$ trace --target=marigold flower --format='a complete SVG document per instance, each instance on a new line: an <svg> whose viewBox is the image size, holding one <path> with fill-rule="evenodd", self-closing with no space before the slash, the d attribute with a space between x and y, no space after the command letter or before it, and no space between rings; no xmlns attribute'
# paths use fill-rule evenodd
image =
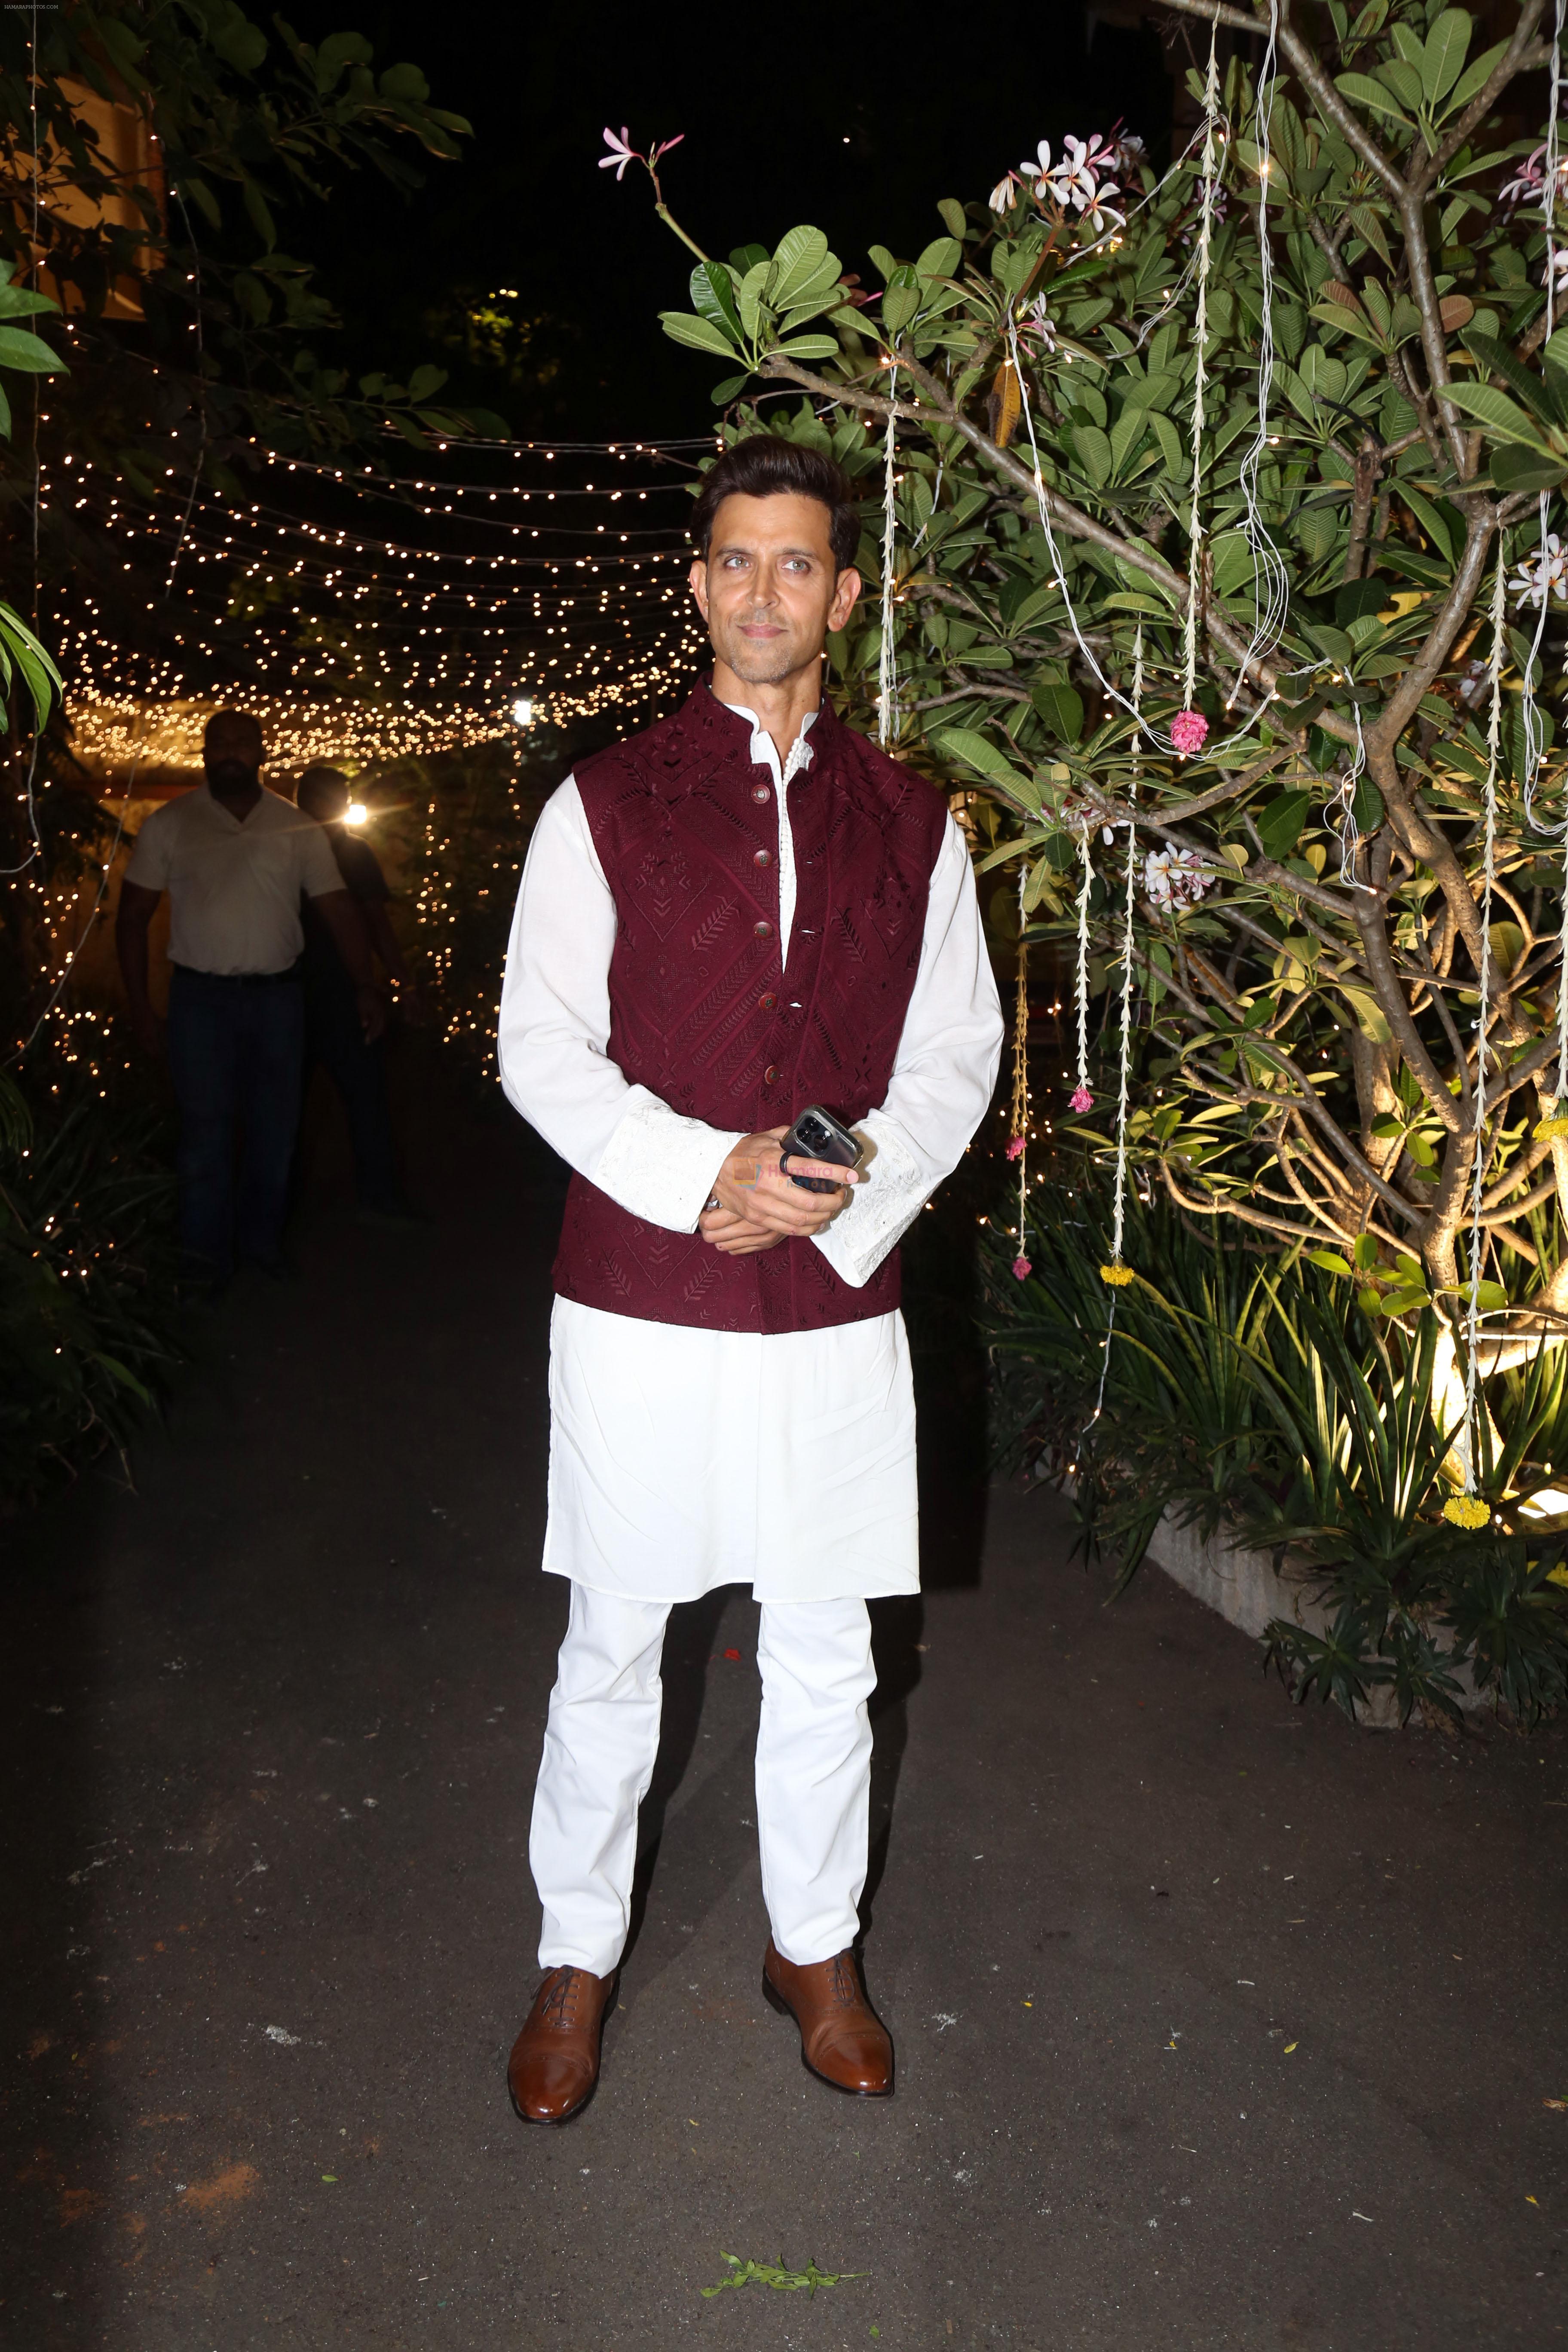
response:
<svg viewBox="0 0 1568 2352"><path fill-rule="evenodd" d="M1133 1280L1133 1270L1121 1263L1101 1265L1100 1271L1101 1280L1109 1286L1117 1288L1129 1286Z"/></svg>
<svg viewBox="0 0 1568 2352"><path fill-rule="evenodd" d="M1448 1497L1442 1506L1442 1516L1451 1524L1468 1530L1477 1530L1488 1525L1491 1515L1489 1507L1481 1497L1473 1495L1462 1494Z"/></svg>

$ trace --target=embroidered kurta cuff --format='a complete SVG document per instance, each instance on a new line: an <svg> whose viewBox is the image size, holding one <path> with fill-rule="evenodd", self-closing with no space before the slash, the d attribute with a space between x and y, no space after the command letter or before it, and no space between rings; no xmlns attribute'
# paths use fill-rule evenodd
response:
<svg viewBox="0 0 1568 2352"><path fill-rule="evenodd" d="M677 1233L694 1233L723 1161L748 1130L721 1130L677 1112L640 1086L630 1089L626 1107L589 1180L631 1214Z"/></svg>

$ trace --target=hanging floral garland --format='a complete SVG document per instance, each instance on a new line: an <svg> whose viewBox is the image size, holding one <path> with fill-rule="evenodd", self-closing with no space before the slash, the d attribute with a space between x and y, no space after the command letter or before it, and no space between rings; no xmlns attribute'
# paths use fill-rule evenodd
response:
<svg viewBox="0 0 1568 2352"><path fill-rule="evenodd" d="M881 610L881 635L879 659L879 743L884 750L896 734L896 706L897 677L893 635L894 598L893 594L896 543L896 421L893 404L896 401L897 363L889 362L889 407L885 434Z"/></svg>
<svg viewBox="0 0 1568 2352"><path fill-rule="evenodd" d="M1184 708L1172 722L1171 740L1179 755L1186 756L1201 749L1208 733L1207 720L1195 709L1205 532L1201 507L1207 377L1207 309L1218 157L1219 100L1217 72L1217 16L1213 20L1205 89L1205 139L1202 158L1195 308L1191 339L1195 366L1192 418L1192 467L1189 530L1188 588L1184 634Z"/></svg>
<svg viewBox="0 0 1568 2352"><path fill-rule="evenodd" d="M1486 1161L1486 1091L1490 1013L1491 917L1495 867L1496 803L1501 734L1501 679L1506 646L1506 578L1500 542L1492 604L1492 639L1489 669L1490 694L1488 736L1488 769L1484 787L1483 886L1480 910L1481 942L1474 1099L1475 1152L1471 1181L1470 1258L1466 1311L1467 1360L1462 1454L1465 1477L1464 1492L1445 1501L1442 1515L1453 1524L1472 1530L1487 1526L1490 1508L1477 1492L1476 1460L1479 1296L1484 1232L1482 1218Z"/></svg>

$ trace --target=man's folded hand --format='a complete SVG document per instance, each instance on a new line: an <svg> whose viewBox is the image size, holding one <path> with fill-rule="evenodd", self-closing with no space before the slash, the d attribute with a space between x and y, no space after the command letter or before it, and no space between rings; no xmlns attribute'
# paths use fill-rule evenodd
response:
<svg viewBox="0 0 1568 2352"><path fill-rule="evenodd" d="M784 1127L746 1136L734 1147L722 1164L713 1186L714 1206L704 1212L698 1231L728 1255L752 1254L794 1237L807 1238L825 1229L847 1203L858 1172L791 1154L787 1175L781 1169L781 1145L789 1129ZM827 1180L835 1187L831 1192L806 1192L790 1181L796 1174Z"/></svg>

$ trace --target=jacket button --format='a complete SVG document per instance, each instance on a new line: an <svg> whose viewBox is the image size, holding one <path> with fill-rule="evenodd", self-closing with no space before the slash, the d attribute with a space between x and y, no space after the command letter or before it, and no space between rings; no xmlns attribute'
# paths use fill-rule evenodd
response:
<svg viewBox="0 0 1568 2352"><path fill-rule="evenodd" d="M765 1087L771 1087L775 1084L779 1076L779 1072L776 1066L770 1065L764 1073L763 1082Z"/></svg>
<svg viewBox="0 0 1568 2352"><path fill-rule="evenodd" d="M771 992L763 995L760 1001L760 1009L765 1012L771 1012L776 1007L778 1000L776 994Z"/></svg>
<svg viewBox="0 0 1568 2352"><path fill-rule="evenodd" d="M772 853L764 847L757 849L753 854L753 863L760 867L765 867L772 864Z"/></svg>
<svg viewBox="0 0 1568 2352"><path fill-rule="evenodd" d="M773 928L771 923L765 920L762 920L753 925L753 937L761 941L771 939L773 933Z"/></svg>
<svg viewBox="0 0 1568 2352"><path fill-rule="evenodd" d="M751 796L754 802L760 804L766 803L771 798L771 788L765 785L756 785L752 788Z"/></svg>

